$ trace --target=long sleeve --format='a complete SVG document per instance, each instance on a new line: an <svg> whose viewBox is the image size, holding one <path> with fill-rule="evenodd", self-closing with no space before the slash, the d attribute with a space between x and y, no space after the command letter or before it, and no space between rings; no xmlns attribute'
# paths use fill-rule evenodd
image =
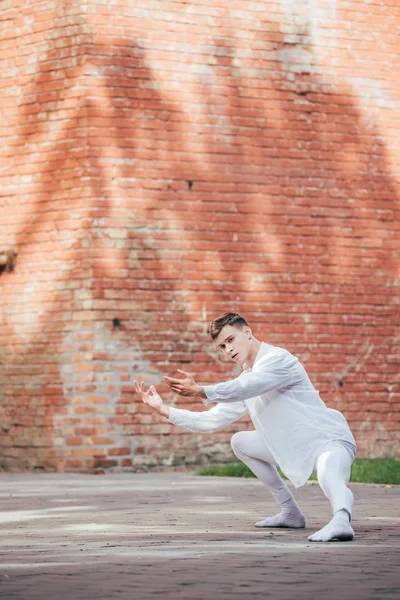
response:
<svg viewBox="0 0 400 600"><path fill-rule="evenodd" d="M174 424L190 431L206 433L213 433L227 426L237 420L247 412L247 407L243 402L239 401L226 405L219 404L207 411L201 412L193 412L189 410L181 409L170 407L170 415L168 420Z"/></svg>
<svg viewBox="0 0 400 600"><path fill-rule="evenodd" d="M213 402L224 403L236 402L240 400L244 401L275 389L287 387L292 383L295 372L295 365L298 364L298 359L285 350L264 355L254 366L252 371L244 372L236 379L226 382L207 386L203 386L207 399L203 401L206 405Z"/></svg>

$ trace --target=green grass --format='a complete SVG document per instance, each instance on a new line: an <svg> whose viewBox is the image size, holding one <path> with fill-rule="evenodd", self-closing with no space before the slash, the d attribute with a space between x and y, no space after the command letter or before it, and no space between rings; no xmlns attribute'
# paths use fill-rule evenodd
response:
<svg viewBox="0 0 400 600"><path fill-rule="evenodd" d="M400 484L400 460L385 458L377 458L373 459L363 458L359 458L354 461L351 471L351 481L354 482L383 484ZM242 463L233 463L228 465L199 468L196 472L196 475L207 476L250 477L256 477L247 466ZM312 474L309 480L316 480L316 475Z"/></svg>

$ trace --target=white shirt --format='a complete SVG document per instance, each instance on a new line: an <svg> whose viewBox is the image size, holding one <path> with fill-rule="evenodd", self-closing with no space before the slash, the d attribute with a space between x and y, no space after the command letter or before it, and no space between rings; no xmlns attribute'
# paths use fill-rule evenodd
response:
<svg viewBox="0 0 400 600"><path fill-rule="evenodd" d="M228 425L239 418L248 411L256 430L261 434L280 468L296 487L303 485L312 473L316 457L324 445L332 441L342 441L355 447L355 442L345 418L340 412L327 407L312 384L304 368L296 357L286 350L262 342L252 368L245 366L240 376L233 380L215 385L203 386L207 397L205 404L217 402L217 406L206 412L193 412L171 407L169 421L188 430L212 433Z"/></svg>

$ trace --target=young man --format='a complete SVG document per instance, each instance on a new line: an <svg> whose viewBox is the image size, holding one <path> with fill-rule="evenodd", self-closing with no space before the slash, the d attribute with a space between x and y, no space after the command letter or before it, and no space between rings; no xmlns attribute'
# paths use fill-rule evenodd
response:
<svg viewBox="0 0 400 600"><path fill-rule="evenodd" d="M256 523L256 527L279 527L302 528L306 527L306 519L277 470L277 464L296 488L302 486L313 471L317 472L319 485L331 503L333 518L326 526L309 537L309 541L326 542L334 540L349 541L355 536L350 522L354 497L348 486L351 465L356 451L355 442L345 418L341 413L326 406L311 383L304 368L297 358L284 349L259 341L245 320L238 313L226 313L211 323L209 333L219 348L236 363L242 366L243 371L236 379L214 385L199 386L185 371L179 371L181 378L163 377L164 382L178 395L200 397L206 405L215 402L216 406L205 412L195 412L166 406L152 385L146 393L144 384L135 383L135 388L144 401L173 423L191 431L212 433L228 425L249 411L255 430L235 433L230 441L235 455L251 469L256 476L268 486L274 498L281 507L280 513Z"/></svg>

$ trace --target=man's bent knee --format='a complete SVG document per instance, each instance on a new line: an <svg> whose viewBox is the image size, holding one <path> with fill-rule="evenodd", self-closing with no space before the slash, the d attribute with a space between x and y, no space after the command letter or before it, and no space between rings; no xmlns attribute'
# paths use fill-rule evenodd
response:
<svg viewBox="0 0 400 600"><path fill-rule="evenodd" d="M237 432L232 436L231 441L231 446L233 451L236 456L244 454L243 449L243 438L246 436L242 435L246 432Z"/></svg>

